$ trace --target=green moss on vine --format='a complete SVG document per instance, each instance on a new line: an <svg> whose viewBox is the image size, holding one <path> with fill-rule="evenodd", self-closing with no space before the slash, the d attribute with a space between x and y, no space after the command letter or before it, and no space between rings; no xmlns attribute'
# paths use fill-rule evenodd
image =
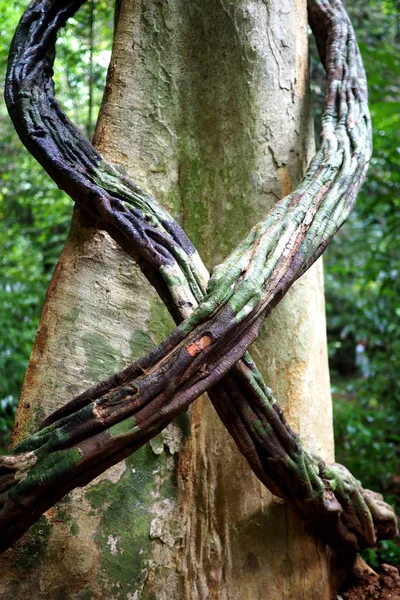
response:
<svg viewBox="0 0 400 600"><path fill-rule="evenodd" d="M135 425L135 418L132 416L110 427L108 431L111 437L117 437L124 434L131 433L135 428L138 429Z"/></svg>
<svg viewBox="0 0 400 600"><path fill-rule="evenodd" d="M262 436L266 435L271 428L269 427L267 428L261 421L257 419L254 423L254 426L257 432Z"/></svg>
<svg viewBox="0 0 400 600"><path fill-rule="evenodd" d="M21 502L29 495L30 491L39 485L51 484L55 479L60 479L78 463L82 455L81 451L77 448L70 448L72 449L53 452L32 467L25 478L12 488L10 490L9 494L12 499L17 502Z"/></svg>

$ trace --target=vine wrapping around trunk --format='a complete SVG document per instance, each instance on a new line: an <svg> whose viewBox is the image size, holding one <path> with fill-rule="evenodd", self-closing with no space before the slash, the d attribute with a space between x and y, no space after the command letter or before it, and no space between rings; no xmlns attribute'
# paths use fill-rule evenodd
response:
<svg viewBox="0 0 400 600"><path fill-rule="evenodd" d="M327 76L321 147L297 190L276 204L223 263L214 269L210 278L197 252L177 223L155 200L117 168L107 163L67 118L55 100L51 76L57 32L85 0L35 0L20 21L11 47L5 95L11 117L23 142L61 188L65 190L96 226L107 231L138 263L179 324L169 337L158 347L120 373L94 386L49 416L37 433L20 442L8 456L0 458L0 550L6 549L52 505L74 487L83 485L151 439L207 389L217 412L257 476L277 495L294 503L327 543L351 555L361 549L375 544L378 538L396 536L396 521L392 509L377 495L364 489L342 465L328 465L307 452L287 422L247 351L257 335L262 322L291 286L322 253L352 209L371 157L371 136L365 75L351 24L339 0L308 0L309 16Z"/></svg>

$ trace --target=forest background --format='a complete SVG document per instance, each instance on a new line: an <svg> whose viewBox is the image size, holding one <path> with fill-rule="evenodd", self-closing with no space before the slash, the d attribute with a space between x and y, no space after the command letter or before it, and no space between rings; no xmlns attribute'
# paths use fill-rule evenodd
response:
<svg viewBox="0 0 400 600"><path fill-rule="evenodd" d="M400 117L400 0L349 0L346 5L356 31L368 78L371 115L374 129L374 153L367 180L363 187L355 210L347 223L334 239L324 256L325 281L330 365L334 410L336 458L358 477L365 487L381 492L399 511L400 505L400 433L398 412L400 405ZM0 322L0 452L5 451L9 442L15 411L38 323L47 287L66 238L73 207L70 198L59 190L21 144L8 117L5 104L0 102ZM55 74L56 96L71 119L91 138L93 134L111 52L114 13L112 4L106 0L89 0L58 38ZM9 46L13 32L27 2L0 0L0 88L4 81ZM373 567L385 561L400 568L400 545L398 540L382 541L377 548L366 551L364 556ZM316 123L322 108L324 74L311 40L311 73ZM318 145L318 128L316 124L316 141Z"/></svg>

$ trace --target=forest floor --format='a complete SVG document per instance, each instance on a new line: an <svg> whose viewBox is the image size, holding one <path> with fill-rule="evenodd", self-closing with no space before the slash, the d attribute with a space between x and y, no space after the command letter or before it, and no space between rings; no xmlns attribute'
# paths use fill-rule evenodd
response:
<svg viewBox="0 0 400 600"><path fill-rule="evenodd" d="M365 571L360 574L353 575L350 581L347 582L346 591L342 591L342 600L400 600L400 575L398 569L388 564L383 564L378 572L370 571Z"/></svg>

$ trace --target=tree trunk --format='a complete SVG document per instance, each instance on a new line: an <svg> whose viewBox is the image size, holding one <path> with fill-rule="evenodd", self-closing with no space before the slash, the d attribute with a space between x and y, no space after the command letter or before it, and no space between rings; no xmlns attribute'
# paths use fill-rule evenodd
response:
<svg viewBox="0 0 400 600"><path fill-rule="evenodd" d="M308 75L306 0L191 0L148 1L120 0L114 48L95 144L107 159L123 166L140 185L154 194L179 220L210 268L221 261L276 200L289 193L302 176L314 150ZM110 598L134 600L215 599L228 600L328 600L333 596L327 547L306 531L300 516L289 505L274 497L258 482L204 395L196 401L189 414L181 417L157 438L81 490L75 490L49 512L2 558L1 597L7 599ZM87 228L77 213L48 293L19 405L14 439L18 439L34 429L42 417L91 384L115 372L163 339L173 327L172 319L138 268L104 233ZM284 412L309 449L332 461L333 447L321 264L320 260L293 288L269 317L251 353L284 408Z"/></svg>

